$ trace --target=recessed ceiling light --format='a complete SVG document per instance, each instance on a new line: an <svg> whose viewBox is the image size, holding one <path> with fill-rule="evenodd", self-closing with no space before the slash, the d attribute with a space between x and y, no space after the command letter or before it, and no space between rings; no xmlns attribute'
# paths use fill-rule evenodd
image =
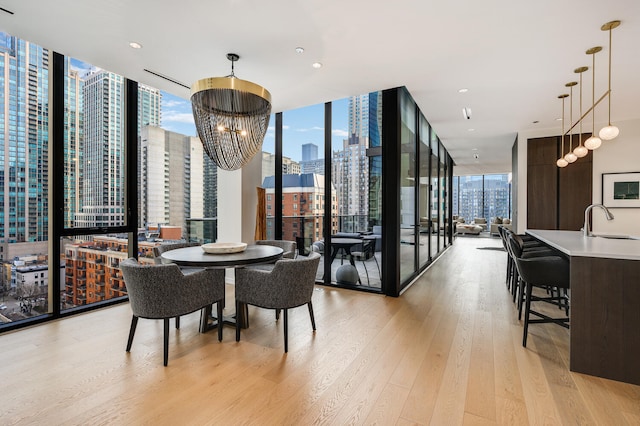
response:
<svg viewBox="0 0 640 426"><path fill-rule="evenodd" d="M139 43L135 42L130 42L129 45L132 48L137 49L141 49L142 47L143 46Z"/></svg>
<svg viewBox="0 0 640 426"><path fill-rule="evenodd" d="M478 148L473 148L472 151L478 151Z"/></svg>
<svg viewBox="0 0 640 426"><path fill-rule="evenodd" d="M462 88L457 91L460 93L464 93L468 92L469 89L465 88Z"/></svg>
<svg viewBox="0 0 640 426"><path fill-rule="evenodd" d="M296 47L295 50L295 52L299 54L304 53L304 48L302 47Z"/></svg>
<svg viewBox="0 0 640 426"><path fill-rule="evenodd" d="M559 118L554 119L557 121L562 121L563 120L560 116Z"/></svg>
<svg viewBox="0 0 640 426"><path fill-rule="evenodd" d="M475 129L473 128L469 128L468 131L471 132L475 131Z"/></svg>
<svg viewBox="0 0 640 426"><path fill-rule="evenodd" d="M322 68L323 64L319 62L316 62L312 64L312 67L316 69Z"/></svg>

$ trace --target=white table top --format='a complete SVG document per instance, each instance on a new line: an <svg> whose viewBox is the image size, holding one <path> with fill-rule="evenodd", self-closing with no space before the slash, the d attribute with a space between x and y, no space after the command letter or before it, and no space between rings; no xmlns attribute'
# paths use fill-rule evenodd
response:
<svg viewBox="0 0 640 426"><path fill-rule="evenodd" d="M640 260L640 239L618 239L599 237L584 237L582 231L540 230L527 230L526 233L570 256L608 258L630 260Z"/></svg>

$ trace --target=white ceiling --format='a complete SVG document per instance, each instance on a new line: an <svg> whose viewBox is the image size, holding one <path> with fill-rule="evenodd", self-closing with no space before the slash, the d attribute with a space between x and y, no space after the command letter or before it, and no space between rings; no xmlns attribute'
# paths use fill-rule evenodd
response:
<svg viewBox="0 0 640 426"><path fill-rule="evenodd" d="M640 118L640 86L637 82L640 66L640 0L447 0L295 0L186 0L178 1L156 0L0 0L0 7L13 11L14 15L0 12L0 30L188 99L189 90L142 71L147 68L190 86L200 78L229 75L228 51L242 56L236 67L236 76L265 86L272 94L274 113L387 88L406 86L456 162L455 174L494 173L511 171L511 147L519 131L549 128L550 134L559 133L561 104L556 96L567 91L563 84L578 78L573 69L592 63L585 50L598 44L604 48L596 57L596 98L606 90L607 76L608 33L600 30L602 24L618 18L623 24L613 31L612 121ZM591 71L584 74L584 110L591 100ZM606 120L606 105L597 109L596 120ZM143 45L142 50L131 49L127 44L133 40ZM463 118L462 107L472 109L472 119ZM317 60L325 65L318 71L310 66ZM295 52L297 46L305 47L303 55ZM459 88L469 88L468 93L458 93Z"/></svg>

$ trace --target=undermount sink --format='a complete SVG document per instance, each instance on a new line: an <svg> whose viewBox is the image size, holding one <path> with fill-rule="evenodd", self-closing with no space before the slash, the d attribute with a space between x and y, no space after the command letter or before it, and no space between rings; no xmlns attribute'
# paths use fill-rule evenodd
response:
<svg viewBox="0 0 640 426"><path fill-rule="evenodd" d="M596 237L608 239L612 239L631 240L640 240L640 237L628 235L610 234L593 234L593 237Z"/></svg>

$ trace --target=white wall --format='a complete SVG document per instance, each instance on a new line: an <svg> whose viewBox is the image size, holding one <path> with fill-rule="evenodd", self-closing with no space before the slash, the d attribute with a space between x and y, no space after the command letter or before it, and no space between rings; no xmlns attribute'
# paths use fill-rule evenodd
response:
<svg viewBox="0 0 640 426"><path fill-rule="evenodd" d="M621 172L640 172L640 120L634 120L625 122L615 123L620 129L619 137L611 141L604 141L601 147L594 153L593 166L593 203L602 203L602 173ZM640 236L640 209L634 208L614 208L610 210L616 218L611 221L607 221L602 211L593 210L593 226L594 232L607 233L627 234Z"/></svg>
<svg viewBox="0 0 640 426"><path fill-rule="evenodd" d="M601 183L602 173L621 172L640 172L640 120L632 120L613 123L620 128L620 135L612 141L603 141L602 146L593 153L593 182L592 203L601 203ZM518 193L518 204L514 213L517 217L517 232L522 233L526 230L527 218L527 139L559 135L562 129L558 128L520 132L518 136L518 184L516 189ZM618 208L611 210L615 217L614 221L607 221L601 211L594 211L593 218L593 231L597 233L612 233L636 235L640 236L640 209L622 209ZM607 123L600 123L595 126L596 132Z"/></svg>
<svg viewBox="0 0 640 426"><path fill-rule="evenodd" d="M254 242L257 201L256 187L261 186L261 175L262 155L256 155L249 164L239 170L229 171L218 169L217 213L218 221L218 242L242 242L250 244ZM233 270L227 270L226 277L227 282L234 282Z"/></svg>

